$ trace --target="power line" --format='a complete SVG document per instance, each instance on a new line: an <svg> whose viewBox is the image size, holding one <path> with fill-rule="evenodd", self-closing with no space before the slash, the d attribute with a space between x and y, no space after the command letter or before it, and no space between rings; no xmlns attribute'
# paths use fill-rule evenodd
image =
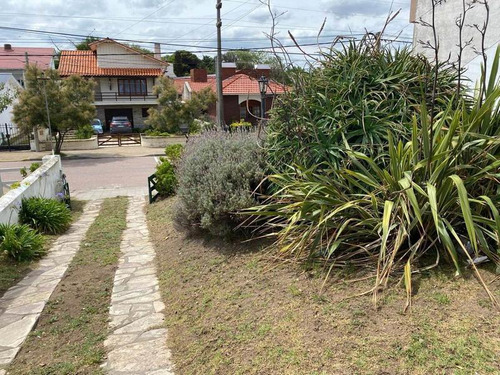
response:
<svg viewBox="0 0 500 375"><path fill-rule="evenodd" d="M127 27L121 31L116 34L116 35L120 35L121 34L125 31L140 23L145 20L150 16L165 8L167 6L171 4L177 0L171 0L164 5L154 11L138 21Z"/></svg>

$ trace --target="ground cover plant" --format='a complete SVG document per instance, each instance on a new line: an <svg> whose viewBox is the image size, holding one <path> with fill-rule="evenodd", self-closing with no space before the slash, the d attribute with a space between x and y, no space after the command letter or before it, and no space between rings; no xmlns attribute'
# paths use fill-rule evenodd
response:
<svg viewBox="0 0 500 375"><path fill-rule="evenodd" d="M109 311L109 307L115 271L119 253L121 235L126 226L126 213L128 202L126 197L106 199L103 203L99 215L90 227L64 277L58 285L44 309L36 326L25 342L16 358L9 368L9 374L59 375L66 374L103 374L100 366L105 356L103 342L107 335Z"/></svg>
<svg viewBox="0 0 500 375"><path fill-rule="evenodd" d="M22 200L22 204L19 213L19 221L30 226L35 229L47 234L57 234L66 231L71 222L71 211L67 208L65 204L54 199L38 197L30 197Z"/></svg>
<svg viewBox="0 0 500 375"><path fill-rule="evenodd" d="M200 228L216 235L229 235L242 220L237 211L254 205L256 201L253 193L264 176L264 162L262 150L257 141L255 134L233 133L218 131L207 131L196 138L188 141L178 165L178 185L177 194L179 201L177 218L178 222L192 228Z"/></svg>
<svg viewBox="0 0 500 375"><path fill-rule="evenodd" d="M408 297L406 308L411 305L412 275L426 268L436 266L443 259L454 265L457 275L461 275L468 262L477 271L473 262L485 257L496 264L500 264L500 218L498 208L500 204L500 111L498 104L500 93L498 82L499 49L492 65L489 83L485 91L480 91L472 101L456 98L443 110L429 115L424 101L419 108L420 114L408 122L412 132L408 139L396 131L387 130L387 143L376 156L353 148L347 140L343 147L344 157L337 166L320 169L297 164L290 172L278 173L270 177L277 189L266 205L258 207L252 212L271 219L267 222L278 239L275 244L280 252L304 259L314 257L329 261L329 267L352 265L363 265L373 268L375 282L369 290L377 302L379 291L388 285L391 276L405 283ZM477 272L477 276L494 304L499 304Z"/></svg>
<svg viewBox="0 0 500 375"><path fill-rule="evenodd" d="M373 282L368 272L353 272L352 268L333 269L328 281L324 283L325 268L322 262L304 264L290 259L286 262L276 258L274 251L262 251L268 243L229 241L190 235L176 229L172 222L175 214L175 197L148 206L147 216L151 238L156 250L160 288L165 304L165 323L168 330L167 344L172 352L176 374L215 374L219 375L250 374L380 375L421 374L500 374L499 356L500 317L470 270L464 270L464 278L454 278L454 267L443 265L414 275L415 296L411 314L400 314L406 298L402 288L392 289L382 295L376 311L371 304L369 295L349 298L370 288ZM481 269L482 276L496 295L500 298L500 279L494 275L494 268Z"/></svg>

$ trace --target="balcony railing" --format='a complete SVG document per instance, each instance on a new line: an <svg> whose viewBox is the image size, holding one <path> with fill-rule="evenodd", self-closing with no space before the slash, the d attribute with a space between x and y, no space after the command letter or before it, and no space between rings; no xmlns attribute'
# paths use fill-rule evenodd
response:
<svg viewBox="0 0 500 375"><path fill-rule="evenodd" d="M143 95L139 94L121 94L117 92L95 92L95 101L136 101L143 100L141 101L152 100L156 100L159 96L152 94L147 94Z"/></svg>

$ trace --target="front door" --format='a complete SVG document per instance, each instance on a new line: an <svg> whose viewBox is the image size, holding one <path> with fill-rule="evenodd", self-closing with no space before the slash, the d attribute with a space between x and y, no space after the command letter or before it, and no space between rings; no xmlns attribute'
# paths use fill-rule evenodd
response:
<svg viewBox="0 0 500 375"><path fill-rule="evenodd" d="M111 109L105 109L105 127L104 131L109 132L110 127L110 123L113 117L118 116L126 116L132 124L132 128L134 127L133 112L132 108L113 108Z"/></svg>

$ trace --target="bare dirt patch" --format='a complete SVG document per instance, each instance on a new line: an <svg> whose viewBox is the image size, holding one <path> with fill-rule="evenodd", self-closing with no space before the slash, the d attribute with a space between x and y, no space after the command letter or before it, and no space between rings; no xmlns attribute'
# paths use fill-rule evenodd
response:
<svg viewBox="0 0 500 375"><path fill-rule="evenodd" d="M34 330L23 345L18 355L9 368L9 374L47 374L101 374L100 363L104 360L105 353L103 342L107 335L108 327L108 311L120 246L121 235L126 226L127 198L112 198L104 201L99 215L90 227L66 273L46 305Z"/></svg>
<svg viewBox="0 0 500 375"><path fill-rule="evenodd" d="M361 275L346 275L345 271L335 272L321 293L325 272L321 265L305 267L291 262L276 261L272 254L262 251L263 244L230 242L189 236L173 227L171 216L172 199L150 205L147 213L151 237L157 252L161 290L166 306L166 324L169 330L167 342L172 351L177 374L483 374L500 373L500 317L480 285L471 275L456 280L449 269L443 268L429 272L416 280L418 290L414 297L411 314L402 314L406 296L404 289L396 286L384 294L377 310L373 307L370 296L345 298L370 289L370 280L353 283L348 281ZM496 280L493 272L482 269L482 276L489 281ZM500 280L489 285L496 295L500 297Z"/></svg>

